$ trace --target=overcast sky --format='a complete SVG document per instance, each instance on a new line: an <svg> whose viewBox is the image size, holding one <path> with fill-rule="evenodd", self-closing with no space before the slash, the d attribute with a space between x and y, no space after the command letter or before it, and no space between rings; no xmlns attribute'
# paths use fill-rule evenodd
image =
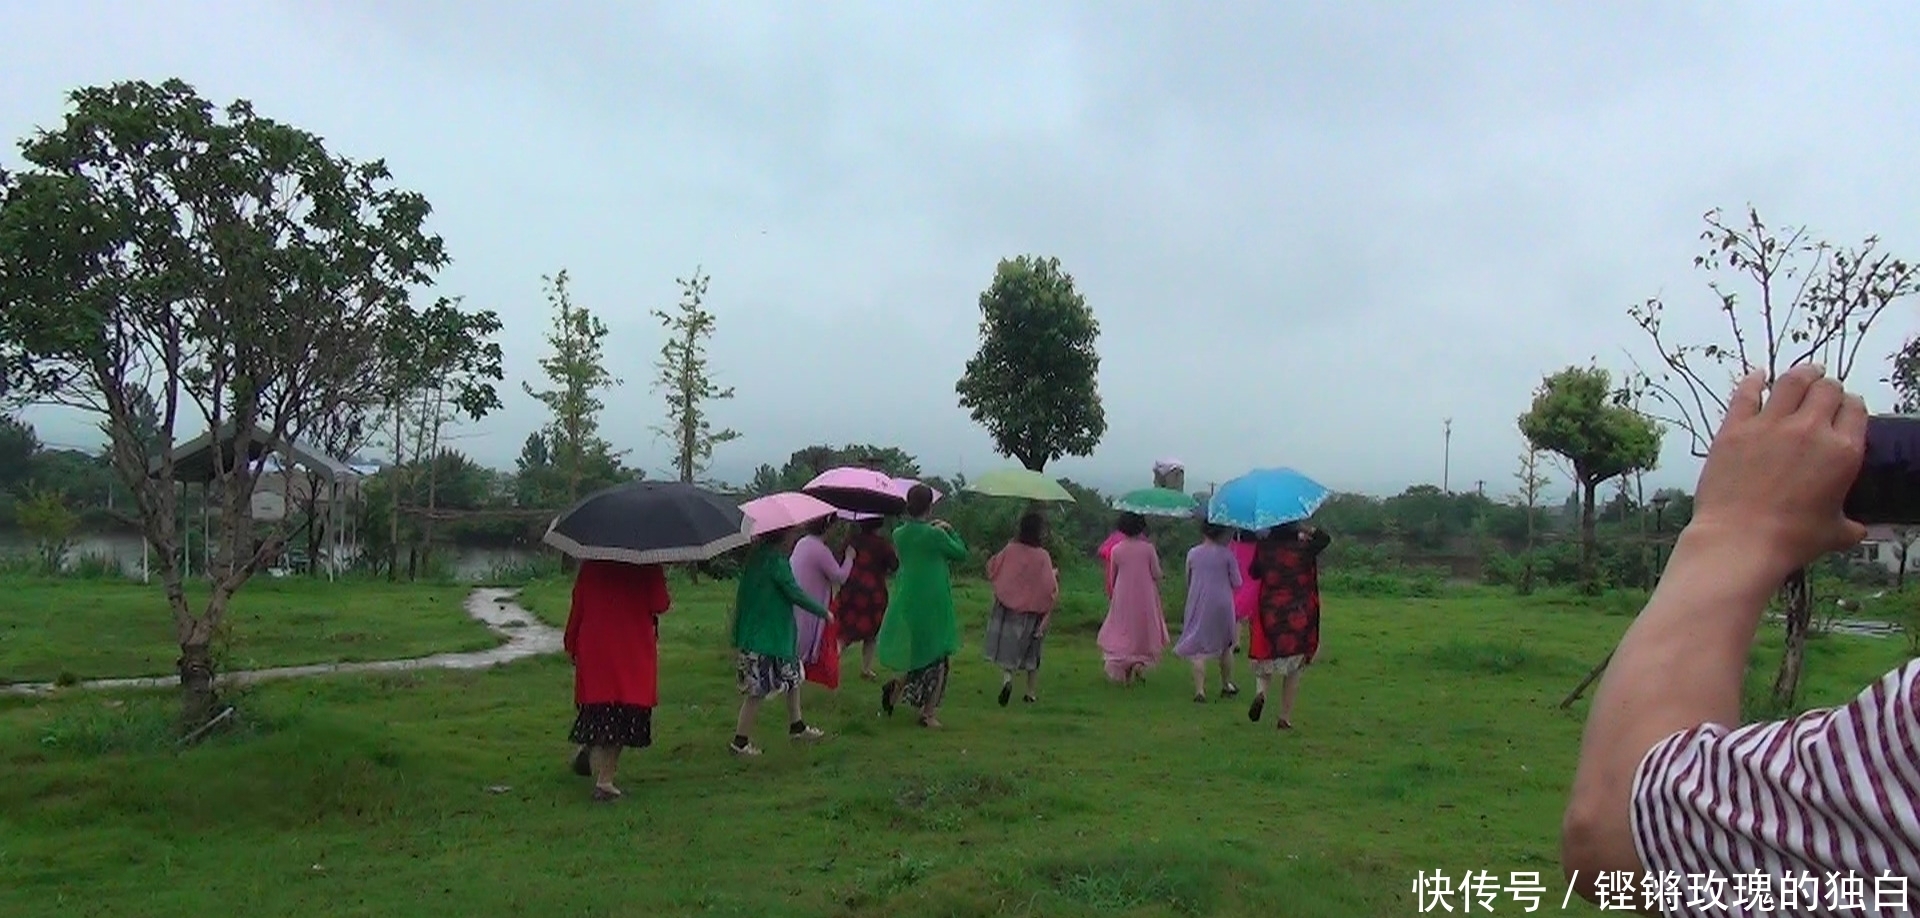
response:
<svg viewBox="0 0 1920 918"><path fill-rule="evenodd" d="M666 467L659 398L647 389L661 333L645 311L674 302L676 278L704 265L718 322L713 365L739 397L714 413L746 436L720 449L713 472L733 481L812 442L899 444L936 474L1006 465L956 402L953 385L976 342L977 298L1002 256L1057 255L1098 316L1108 434L1094 457L1058 462L1058 473L1107 488L1143 485L1156 458L1181 458L1198 487L1257 466L1291 464L1337 488L1386 493L1443 476L1442 419L1452 417L1451 486L1508 492L1522 442L1514 422L1543 373L1594 357L1616 369L1651 353L1624 308L1663 293L1691 337L1725 334L1693 259L1705 210L1746 206L1845 243L1878 233L1893 250L1920 257L1920 58L1913 54L1920 11L1910 4L1677 3L872 3L4 2L6 77L0 81L0 134L15 138L60 119L67 89L118 80L184 78L216 103L246 97L264 114L316 131L341 155L387 159L400 182L429 196L453 257L439 290L501 313L509 381L503 411L463 430L457 446L487 464L508 466L542 411L518 386L536 372L548 320L540 276L568 268L578 302L606 318L611 369L627 383L607 396L606 435L654 473ZM1885 409L1882 357L1918 326L1911 305L1888 317L1855 382ZM1672 434L1658 483L1692 484L1685 437ZM37 411L44 440L91 443L85 423Z"/></svg>

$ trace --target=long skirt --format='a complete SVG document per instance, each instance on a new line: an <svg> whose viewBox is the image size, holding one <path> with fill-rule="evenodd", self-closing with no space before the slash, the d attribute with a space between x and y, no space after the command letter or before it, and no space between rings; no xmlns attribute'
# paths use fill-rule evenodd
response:
<svg viewBox="0 0 1920 918"><path fill-rule="evenodd" d="M763 698L784 692L798 691L804 679L804 670L801 663L794 659L785 659L743 650L738 656L736 671L738 688L741 693L753 698Z"/></svg>
<svg viewBox="0 0 1920 918"><path fill-rule="evenodd" d="M909 706L922 709L936 707L943 701L947 688L951 658L943 657L935 662L919 669L908 672L902 680L901 698Z"/></svg>
<svg viewBox="0 0 1920 918"><path fill-rule="evenodd" d="M651 708L635 705L611 703L577 705L577 714L569 735L569 741L583 746L644 748L652 745Z"/></svg>
<svg viewBox="0 0 1920 918"><path fill-rule="evenodd" d="M985 648L987 660L1002 669L1023 672L1037 671L1041 664L1043 639L1037 633L1045 616L1009 610L996 600L993 605L986 633Z"/></svg>

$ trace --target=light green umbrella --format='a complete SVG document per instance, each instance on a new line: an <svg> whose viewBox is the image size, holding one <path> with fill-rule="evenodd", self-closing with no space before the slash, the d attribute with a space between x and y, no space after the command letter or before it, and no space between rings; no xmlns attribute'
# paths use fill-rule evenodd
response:
<svg viewBox="0 0 1920 918"><path fill-rule="evenodd" d="M1170 489L1154 487L1132 491L1117 499L1114 506L1119 510L1147 516L1170 517L1191 517L1197 515L1199 504L1190 495Z"/></svg>
<svg viewBox="0 0 1920 918"><path fill-rule="evenodd" d="M1076 499L1055 480L1042 473L1023 468L1009 468L986 473L965 486L965 490L989 496L1006 497L1046 502L1071 502Z"/></svg>

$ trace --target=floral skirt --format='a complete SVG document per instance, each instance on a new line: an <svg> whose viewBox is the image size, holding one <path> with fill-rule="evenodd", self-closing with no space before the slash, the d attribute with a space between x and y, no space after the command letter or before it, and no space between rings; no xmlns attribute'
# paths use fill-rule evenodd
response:
<svg viewBox="0 0 1920 918"><path fill-rule="evenodd" d="M1306 665L1306 655L1302 654L1265 660L1251 660L1251 668L1256 676L1270 678L1277 676L1285 678L1301 671Z"/></svg>
<svg viewBox="0 0 1920 918"><path fill-rule="evenodd" d="M584 746L643 748L652 745L651 708L635 705L611 703L577 705L577 714L569 735L569 741Z"/></svg>
<svg viewBox="0 0 1920 918"><path fill-rule="evenodd" d="M763 698L782 693L798 691L804 679L804 667L797 659L785 659L749 651L742 651L738 654L736 672L739 692L754 698Z"/></svg>
<svg viewBox="0 0 1920 918"><path fill-rule="evenodd" d="M950 658L943 657L937 661L919 669L908 672L902 680L901 698L909 706L922 709L938 707L944 699L950 670Z"/></svg>

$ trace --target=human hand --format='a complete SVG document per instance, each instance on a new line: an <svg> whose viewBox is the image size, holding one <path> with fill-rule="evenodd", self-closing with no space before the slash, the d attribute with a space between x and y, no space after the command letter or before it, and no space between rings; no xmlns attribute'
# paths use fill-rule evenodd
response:
<svg viewBox="0 0 1920 918"><path fill-rule="evenodd" d="M1713 439L1696 488L1695 507L1688 529L1738 542L1778 566L1783 576L1829 552L1846 550L1866 535L1866 527L1845 517L1842 504L1862 466L1868 414L1861 398L1848 393L1818 365L1801 365L1778 377L1762 403L1764 376L1757 371L1741 381L1730 398L1727 416Z"/></svg>

